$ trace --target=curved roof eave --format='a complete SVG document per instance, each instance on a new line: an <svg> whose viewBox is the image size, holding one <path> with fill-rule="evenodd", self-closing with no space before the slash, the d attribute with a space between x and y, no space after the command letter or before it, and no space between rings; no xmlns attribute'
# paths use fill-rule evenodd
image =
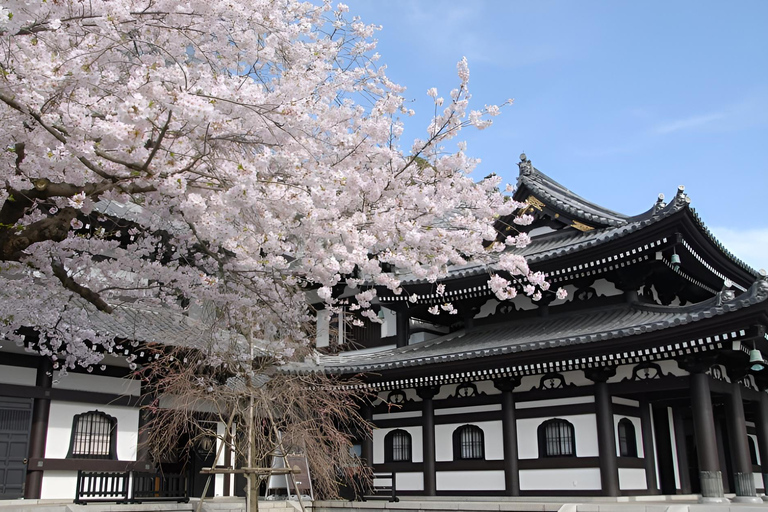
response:
<svg viewBox="0 0 768 512"><path fill-rule="evenodd" d="M415 345L362 355L348 354L336 356L327 356L321 359L321 365L327 373L342 374L380 371L537 350L616 339L675 327L730 313L764 302L768 297L768 278L761 277L745 292L725 302L721 294L703 303L682 307L639 305L627 305L595 311L590 314L578 313L563 314L560 318L552 314L545 319L537 319L483 327L466 332L461 331ZM568 324L568 336L557 336L562 331L560 323Z"/></svg>

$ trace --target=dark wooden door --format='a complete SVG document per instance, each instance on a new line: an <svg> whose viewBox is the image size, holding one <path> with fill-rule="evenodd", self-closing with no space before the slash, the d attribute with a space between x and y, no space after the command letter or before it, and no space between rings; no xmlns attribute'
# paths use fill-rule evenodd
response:
<svg viewBox="0 0 768 512"><path fill-rule="evenodd" d="M0 499L17 499L23 497L27 466L27 458L32 411L32 399L21 399L0 397Z"/></svg>

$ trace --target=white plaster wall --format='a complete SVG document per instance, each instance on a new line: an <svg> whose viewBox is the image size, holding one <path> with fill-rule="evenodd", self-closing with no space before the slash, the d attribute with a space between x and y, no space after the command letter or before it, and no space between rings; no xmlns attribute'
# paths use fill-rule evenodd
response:
<svg viewBox="0 0 768 512"><path fill-rule="evenodd" d="M381 327L381 336L382 338L396 335L396 313L390 309L383 307L380 309L383 313L384 318Z"/></svg>
<svg viewBox="0 0 768 512"><path fill-rule="evenodd" d="M489 421L487 422L477 422L472 424L482 429L484 437L485 460L503 460L503 448L502 425L502 421ZM457 423L455 424L441 424L435 426L435 453L436 461L441 462L450 461L454 461L453 446L453 431L467 423Z"/></svg>
<svg viewBox="0 0 768 512"><path fill-rule="evenodd" d="M443 336L443 334L437 334L429 332L424 331L422 332L416 333L409 335L408 345L411 345L431 340Z"/></svg>
<svg viewBox="0 0 768 512"><path fill-rule="evenodd" d="M554 407L563 405L567 405L589 403L594 403L594 396L582 396L580 397L575 397L555 399L516 402L516 409L524 409L542 407Z"/></svg>
<svg viewBox="0 0 768 512"><path fill-rule="evenodd" d="M477 319L485 318L494 314L499 303L499 301L492 298L485 302L481 308L479 312L474 318Z"/></svg>
<svg viewBox="0 0 768 512"><path fill-rule="evenodd" d="M394 412L377 414L373 414L372 417L373 420L393 419L403 418L407 418L422 417L422 411L405 411L403 412Z"/></svg>
<svg viewBox="0 0 768 512"><path fill-rule="evenodd" d="M412 462L423 462L423 442L421 426L400 427L411 435L412 449ZM373 454L374 464L384 464L384 437L391 431L396 430L396 428L389 428L385 429L373 429Z"/></svg>
<svg viewBox="0 0 768 512"><path fill-rule="evenodd" d="M516 306L517 310L530 310L535 309L539 306L533 302L531 298L521 293L516 296L511 302Z"/></svg>
<svg viewBox="0 0 768 512"><path fill-rule="evenodd" d="M756 435L748 434L748 437L752 438L753 443L754 441L754 446L757 448L756 451L757 465L762 465L761 459L760 457L759 444Z"/></svg>
<svg viewBox="0 0 768 512"><path fill-rule="evenodd" d="M612 296L621 295L623 292L617 288L614 284L610 282L605 279L598 279L592 286L595 290L599 298L600 297L607 296Z"/></svg>
<svg viewBox="0 0 768 512"><path fill-rule="evenodd" d="M599 456L596 420L594 414L583 414L585 415L556 416L573 424L576 441L576 457L584 457ZM542 417L517 420L518 440L518 453L520 459L534 459L539 457L537 431L539 424L553 417Z"/></svg>
<svg viewBox="0 0 768 512"><path fill-rule="evenodd" d="M70 443L72 425L74 415L90 411L98 410L116 418L117 422L117 460L130 461L136 460L138 436L139 412L138 408L107 405L98 405L55 401L51 401L49 421L46 442L45 458L61 459L66 458Z"/></svg>
<svg viewBox="0 0 768 512"><path fill-rule="evenodd" d="M65 376L61 377L54 381L53 387L59 389L77 390L86 391L94 391L104 393L110 393L122 395L129 395L140 396L140 381L131 379L88 374L69 373Z"/></svg>
<svg viewBox="0 0 768 512"><path fill-rule="evenodd" d="M568 284L570 285L563 286L567 293L567 296L563 299L556 299L550 303L550 306L557 306L572 301L574 297L575 293L577 289L575 286Z"/></svg>
<svg viewBox="0 0 768 512"><path fill-rule="evenodd" d="M756 489L763 489L764 487L763 477L761 473L757 472L754 472L753 475L754 480Z"/></svg>
<svg viewBox="0 0 768 512"><path fill-rule="evenodd" d="M438 491L449 490L462 490L466 491L483 490L505 490L504 471L438 471L436 474L436 488Z"/></svg>
<svg viewBox="0 0 768 512"><path fill-rule="evenodd" d="M630 407L634 407L638 408L640 406L640 402L636 400L629 399L617 396L611 396L612 403L616 404L625 405Z"/></svg>
<svg viewBox="0 0 768 512"><path fill-rule="evenodd" d="M456 414L475 413L484 412L501 411L501 404L489 404L487 405L470 406L435 409L434 413L436 416L446 416Z"/></svg>
<svg viewBox="0 0 768 512"><path fill-rule="evenodd" d="M601 489L600 473L599 468L575 468L571 469L551 469L529 470L521 470L519 474L520 478L520 486L521 490L597 490Z"/></svg>
<svg viewBox="0 0 768 512"><path fill-rule="evenodd" d="M619 486L621 490L646 490L647 488L645 469L641 468L619 468Z"/></svg>
<svg viewBox="0 0 768 512"><path fill-rule="evenodd" d="M230 475L216 474L214 481L214 496L223 496L225 479L229 479ZM216 449L216 453L219 453L219 449L224 442L223 441L225 434L226 425L218 421L216 429L217 434ZM221 451L215 463L217 465L225 465L225 455L226 446Z"/></svg>
<svg viewBox="0 0 768 512"><path fill-rule="evenodd" d="M677 450L674 448L677 446L677 442L675 432L673 418L673 412L671 407L667 407L668 426L670 431L671 447L675 480L675 485L676 489L681 489L680 476L680 470L677 457Z"/></svg>
<svg viewBox="0 0 768 512"><path fill-rule="evenodd" d="M475 382L476 388L477 386L478 393L484 393L488 395L494 395L501 394L501 391L497 389L494 385L492 380L481 381Z"/></svg>
<svg viewBox="0 0 768 512"><path fill-rule="evenodd" d="M0 383L21 385L34 386L36 381L36 369L32 368L21 367L2 365L0 365Z"/></svg>
<svg viewBox="0 0 768 512"><path fill-rule="evenodd" d="M74 499L77 480L77 471L44 471L41 489L41 499Z"/></svg>
<svg viewBox="0 0 768 512"><path fill-rule="evenodd" d="M421 398L417 394L416 390L412 388L408 389L402 389L402 390L406 396L406 400L420 402ZM372 405L377 405L386 400L392 390L388 390L377 393L377 401ZM393 408L393 410L397 410L397 408Z"/></svg>
<svg viewBox="0 0 768 512"><path fill-rule="evenodd" d="M400 472L396 474L397 491L421 491L424 489L423 480L423 473L419 472Z"/></svg>
<svg viewBox="0 0 768 512"><path fill-rule="evenodd" d="M618 429L618 424L621 419L626 418L631 421L635 429L635 441L637 448L638 457L643 458L644 456L644 449L642 441L642 435L641 422L640 418L628 416L618 415L613 414L614 426L614 432L616 443L616 452L617 456L620 456L620 449Z"/></svg>

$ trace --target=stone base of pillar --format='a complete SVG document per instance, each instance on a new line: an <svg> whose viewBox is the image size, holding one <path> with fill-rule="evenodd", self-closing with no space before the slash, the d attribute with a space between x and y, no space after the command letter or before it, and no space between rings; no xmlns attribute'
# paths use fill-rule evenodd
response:
<svg viewBox="0 0 768 512"><path fill-rule="evenodd" d="M736 498L732 501L739 502L762 502L762 500L757 497L754 481L752 473L746 473L736 472L734 475L734 479Z"/></svg>
<svg viewBox="0 0 768 512"><path fill-rule="evenodd" d="M722 476L720 471L700 471L699 473L702 495L702 499L721 498L725 499Z"/></svg>

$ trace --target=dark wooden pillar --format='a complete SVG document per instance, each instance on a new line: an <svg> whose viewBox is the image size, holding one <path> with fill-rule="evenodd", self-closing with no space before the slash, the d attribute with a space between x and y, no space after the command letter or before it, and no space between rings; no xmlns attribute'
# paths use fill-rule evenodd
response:
<svg viewBox="0 0 768 512"><path fill-rule="evenodd" d="M422 400L422 432L423 448L424 494L427 496L436 496L435 448L434 409L433 398L439 391L440 386L429 386L417 389L417 394Z"/></svg>
<svg viewBox="0 0 768 512"><path fill-rule="evenodd" d="M410 316L407 309L398 309L396 312L396 345L398 348L407 346L410 335Z"/></svg>
<svg viewBox="0 0 768 512"><path fill-rule="evenodd" d="M734 382L731 386L732 392L726 399L726 415L728 435L733 464L735 492L736 496L735 501L740 502L755 502L762 503L761 499L757 497L752 470L752 466L748 442L745 416L740 384Z"/></svg>
<svg viewBox="0 0 768 512"><path fill-rule="evenodd" d="M586 377L594 382L596 415L602 494L606 496L619 496L618 461L616 451L616 443L611 396L608 389L607 381L616 371L614 366L585 370Z"/></svg>
<svg viewBox="0 0 768 512"><path fill-rule="evenodd" d="M520 383L520 377L512 377L510 378L494 380L495 387L501 391L502 419L502 431L504 460L505 482L505 492L507 496L520 496L519 467L515 405L513 391Z"/></svg>
<svg viewBox="0 0 768 512"><path fill-rule="evenodd" d="M660 494L657 484L655 455L653 439L653 429L651 417L651 404L647 402L640 402L640 414L642 433L642 439L644 459L644 466L646 477L646 483L649 494Z"/></svg>
<svg viewBox="0 0 768 512"><path fill-rule="evenodd" d="M698 457L702 497L704 501L728 501L724 497L722 474L720 470L713 412L708 375L704 374L705 369L703 366L693 367L689 366L691 387L690 388L694 430L695 439Z"/></svg>
<svg viewBox="0 0 768 512"><path fill-rule="evenodd" d="M678 475L680 483L680 492L683 494L692 494L692 484L689 469L690 465L687 451L685 427L682 412L682 408L678 407L672 407L672 426L676 443L674 447L677 456L678 466Z"/></svg>
<svg viewBox="0 0 768 512"><path fill-rule="evenodd" d="M361 443L361 458L364 464L371 466L373 465L373 441L371 432L365 431ZM361 414L363 419L370 424L372 421L372 408L370 404L366 404L361 407Z"/></svg>
<svg viewBox="0 0 768 512"><path fill-rule="evenodd" d="M52 385L52 363L47 357L41 357L38 361L36 377L36 385L38 389L42 389L44 397L34 399L28 458L41 459L45 457L46 440L50 410L50 389ZM35 468L28 467L24 495L25 499L41 499L43 471Z"/></svg>
<svg viewBox="0 0 768 512"><path fill-rule="evenodd" d="M768 396L765 389L761 389L760 400L754 404L754 408L757 439L763 478L764 489L768 489Z"/></svg>

